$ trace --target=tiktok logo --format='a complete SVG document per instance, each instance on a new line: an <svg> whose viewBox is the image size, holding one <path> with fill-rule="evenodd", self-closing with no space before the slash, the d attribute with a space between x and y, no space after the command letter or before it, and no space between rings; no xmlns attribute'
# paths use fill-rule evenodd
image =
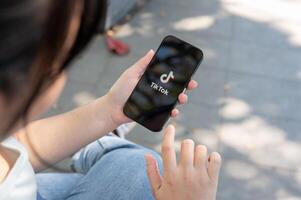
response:
<svg viewBox="0 0 301 200"><path fill-rule="evenodd" d="M169 91L165 88L154 82L152 82L150 86L153 89L160 92L165 95L168 95L169 93ZM160 77L160 81L163 83L167 83L170 79L174 79L173 71L170 71L169 74L162 74Z"/></svg>
<svg viewBox="0 0 301 200"><path fill-rule="evenodd" d="M173 71L170 71L168 75L166 74L162 74L160 78L160 80L162 83L166 83L171 79L169 78L174 79Z"/></svg>

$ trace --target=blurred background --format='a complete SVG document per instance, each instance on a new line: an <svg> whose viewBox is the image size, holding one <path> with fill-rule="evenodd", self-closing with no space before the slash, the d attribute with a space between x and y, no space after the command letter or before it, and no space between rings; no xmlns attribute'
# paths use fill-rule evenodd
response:
<svg viewBox="0 0 301 200"><path fill-rule="evenodd" d="M205 144L212 151L219 151L223 158L223 165L219 183L218 199L266 199L292 200L301 199L301 10L301 0L161 0L142 1L138 0L108 0L108 14L105 27L111 37L121 40L129 45L131 51L123 57L108 52L103 33L96 37L87 50L73 65L69 72L69 79L61 99L46 116L49 116L64 112L84 104L105 94L121 73L152 48L156 49L165 35L172 34L201 48L204 52L204 60L194 77L199 83L198 89L189 93L189 104L179 107L182 113L173 121L177 126L177 148L179 148L179 141L185 138L192 138L196 143ZM126 137L130 140L159 151L162 134L150 132L138 125Z"/></svg>

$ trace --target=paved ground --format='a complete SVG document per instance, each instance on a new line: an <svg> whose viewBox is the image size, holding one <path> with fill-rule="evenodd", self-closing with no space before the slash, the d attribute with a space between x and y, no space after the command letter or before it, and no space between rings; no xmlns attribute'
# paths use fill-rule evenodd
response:
<svg viewBox="0 0 301 200"><path fill-rule="evenodd" d="M301 199L301 62L301 1L267 0L256 1L246 0L180 0L166 1L152 0L127 24L122 27L117 36L131 45L132 51L127 57L116 57L106 52L102 36L97 38L83 57L78 60L70 72L70 79L62 97L56 108L50 111L49 115L66 111L83 104L105 93L110 86L126 68L132 64L150 48L156 49L162 38L168 34L174 34L198 46L204 50L205 58L203 63L194 78L199 82L200 87L189 95L189 104L181 107L182 115L176 120L178 135L178 139L187 138L192 138L198 143L203 143L209 146L211 150L219 151L222 155L224 161L220 181L218 199ZM138 125L128 137L129 139L158 150L161 134L150 133Z"/></svg>

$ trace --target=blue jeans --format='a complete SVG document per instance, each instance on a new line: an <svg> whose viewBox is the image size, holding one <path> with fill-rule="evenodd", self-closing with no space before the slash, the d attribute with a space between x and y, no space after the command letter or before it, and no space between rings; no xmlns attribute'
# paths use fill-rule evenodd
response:
<svg viewBox="0 0 301 200"><path fill-rule="evenodd" d="M72 164L78 173L41 173L37 174L38 190L38 200L97 200L103 200L107 199L118 200L136 200L153 199L149 183L146 172L146 164L144 158L145 153L151 153L157 158L160 170L162 170L162 162L160 157L157 153L123 139L109 136L106 136L88 145L76 154Z"/></svg>

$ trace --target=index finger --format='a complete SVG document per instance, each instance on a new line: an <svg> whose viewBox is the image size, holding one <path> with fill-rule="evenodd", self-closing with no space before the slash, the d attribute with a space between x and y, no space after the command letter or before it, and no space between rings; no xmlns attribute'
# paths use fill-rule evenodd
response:
<svg viewBox="0 0 301 200"><path fill-rule="evenodd" d="M164 134L162 146L161 152L162 150L162 156L164 168L164 172L172 170L176 167L176 156L175 152L174 145L175 129L173 125L168 125L168 127L164 129Z"/></svg>

